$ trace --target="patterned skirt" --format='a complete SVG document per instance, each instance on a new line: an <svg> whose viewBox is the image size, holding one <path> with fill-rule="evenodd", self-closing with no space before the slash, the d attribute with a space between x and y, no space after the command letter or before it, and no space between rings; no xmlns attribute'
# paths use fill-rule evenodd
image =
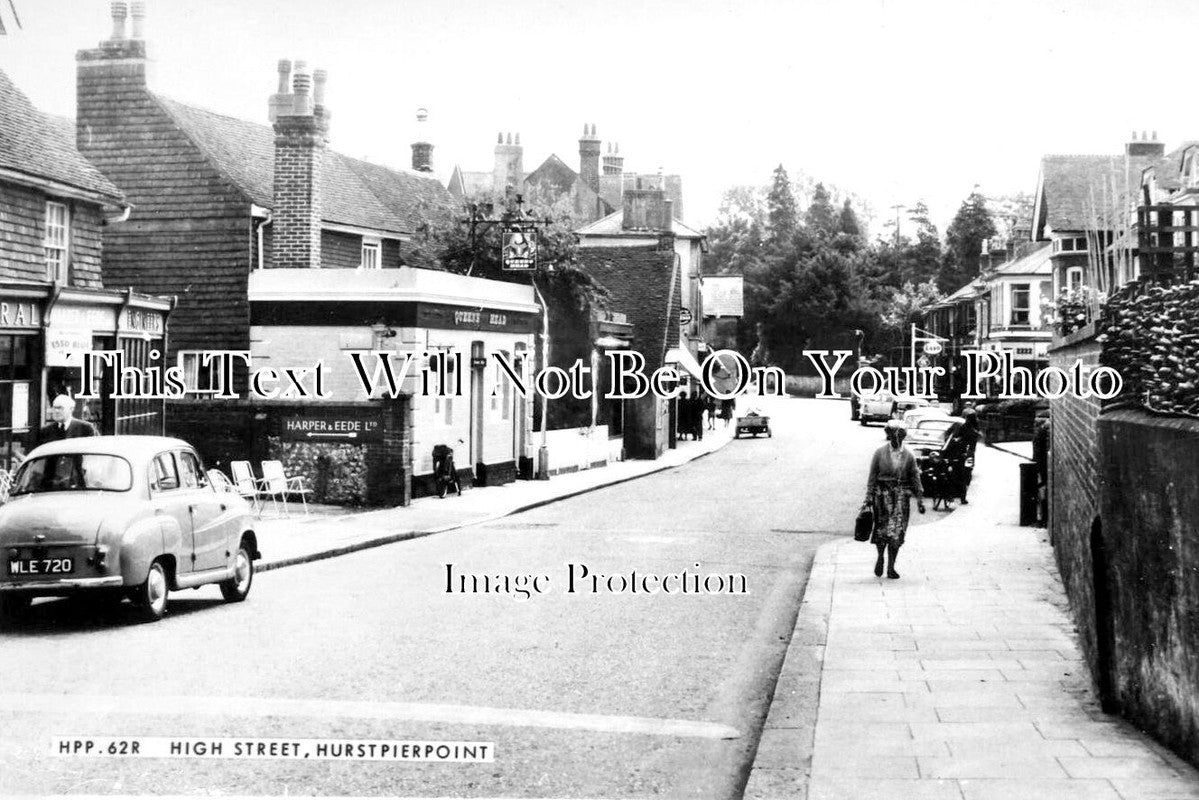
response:
<svg viewBox="0 0 1199 800"><path fill-rule="evenodd" d="M871 540L874 544L894 544L899 547L903 544L909 520L910 509L909 500L912 493L897 480L880 479L877 483L873 506L875 517L875 525Z"/></svg>

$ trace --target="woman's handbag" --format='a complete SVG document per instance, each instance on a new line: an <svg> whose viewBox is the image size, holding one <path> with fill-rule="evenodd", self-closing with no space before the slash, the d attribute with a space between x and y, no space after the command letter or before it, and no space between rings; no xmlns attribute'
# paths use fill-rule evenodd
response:
<svg viewBox="0 0 1199 800"><path fill-rule="evenodd" d="M872 507L864 503L855 521L854 536L855 541L868 541L872 534L874 527L874 513Z"/></svg>

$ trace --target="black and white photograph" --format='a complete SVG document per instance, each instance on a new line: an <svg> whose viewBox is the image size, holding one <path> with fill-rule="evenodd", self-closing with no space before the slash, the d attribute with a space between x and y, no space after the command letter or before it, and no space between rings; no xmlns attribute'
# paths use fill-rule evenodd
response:
<svg viewBox="0 0 1199 800"><path fill-rule="evenodd" d="M491 800L1199 800L1199 112L1184 63L1199 4L1178 0L645 0L595 4L540 0L0 0L0 797L487 798Z"/></svg>

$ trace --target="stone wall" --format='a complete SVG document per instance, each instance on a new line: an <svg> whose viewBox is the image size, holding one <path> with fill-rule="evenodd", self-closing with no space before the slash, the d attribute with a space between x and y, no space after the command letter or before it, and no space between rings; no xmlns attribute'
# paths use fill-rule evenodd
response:
<svg viewBox="0 0 1199 800"><path fill-rule="evenodd" d="M1098 426L1102 483L1100 560L1107 568L1096 579L1107 583L1108 632L1111 637L1110 687L1114 704L1124 715L1193 762L1199 764L1199 420L1160 416L1137 410L1118 410L1103 415Z"/></svg>

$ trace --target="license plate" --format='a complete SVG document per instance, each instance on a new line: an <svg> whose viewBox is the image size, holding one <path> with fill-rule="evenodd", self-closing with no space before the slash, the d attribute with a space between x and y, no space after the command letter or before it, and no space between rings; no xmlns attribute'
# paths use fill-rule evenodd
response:
<svg viewBox="0 0 1199 800"><path fill-rule="evenodd" d="M71 574L73 570L73 558L31 558L29 559L14 559L9 561L9 576L32 575L56 575Z"/></svg>

